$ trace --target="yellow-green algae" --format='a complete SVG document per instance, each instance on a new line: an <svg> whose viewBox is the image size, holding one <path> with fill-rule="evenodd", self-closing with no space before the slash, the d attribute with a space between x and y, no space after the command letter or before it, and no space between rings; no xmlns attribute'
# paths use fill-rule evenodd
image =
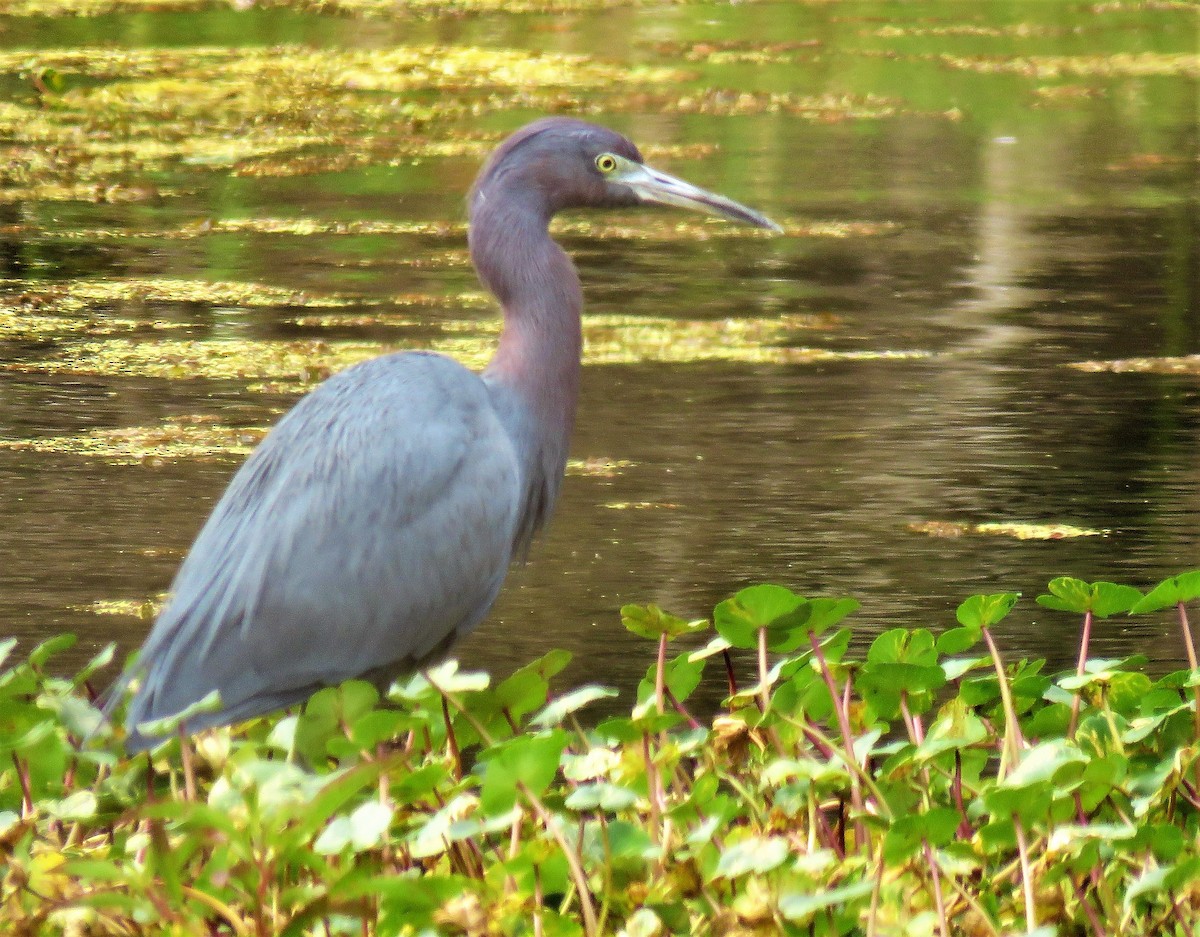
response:
<svg viewBox="0 0 1200 937"><path fill-rule="evenodd" d="M15 440L0 440L0 449L67 454L97 459L113 464L137 464L154 465L183 460L214 460L248 455L266 433L265 427L236 427L223 424L215 417L206 415L179 416L153 426L139 426L92 430L79 434Z"/></svg>
<svg viewBox="0 0 1200 937"><path fill-rule="evenodd" d="M1066 367L1076 370L1092 373L1143 373L1200 376L1200 354L1196 355L1153 357L1137 357L1109 360L1094 360L1068 363Z"/></svg>
<svg viewBox="0 0 1200 937"><path fill-rule="evenodd" d="M103 311L118 305L127 313L129 304L158 303L181 303L214 306L339 308L385 302L318 294L255 283L162 277L82 279L62 282L0 281L0 340L43 340L60 335L85 334L95 337L144 329L156 331L186 327L187 323L165 321L157 319L144 321L103 315ZM4 286L21 288L10 293L1 291ZM471 293L467 303L478 302Z"/></svg>
<svg viewBox="0 0 1200 937"><path fill-rule="evenodd" d="M636 502L615 501L604 503L602 506L607 509L614 510L674 510L680 508L679 504L671 502L640 501Z"/></svg>
<svg viewBox="0 0 1200 937"><path fill-rule="evenodd" d="M611 478L621 475L625 469L635 465L634 461L623 459L615 459L603 457L591 457L584 459L569 459L566 468L566 475L573 476L599 478Z"/></svg>
<svg viewBox="0 0 1200 937"><path fill-rule="evenodd" d="M391 350L420 348L448 353L473 369L482 368L492 356L499 320L493 317L480 320L452 320L438 324L442 333L427 339L385 345L368 342L214 340L141 341L123 338L65 344L44 359L5 363L2 367L17 371L178 379L190 378L235 379L251 382L248 389L301 391L348 365ZM795 346L794 337L799 332L830 329L836 320L831 316L794 314L717 320L686 320L618 315L584 316L585 365L656 363L731 362L778 364L835 361L901 360L928 357L930 352L918 350L841 350Z"/></svg>
<svg viewBox="0 0 1200 937"><path fill-rule="evenodd" d="M1119 77L1173 76L1194 77L1200 76L1200 53L1137 52L1100 55L965 56L946 54L935 56L935 60L951 68L986 73L1008 73L1044 79L1064 76Z"/></svg>
<svg viewBox="0 0 1200 937"><path fill-rule="evenodd" d="M69 455L99 460L109 464L155 466L182 461L223 461L240 459L250 454L270 430L264 426L233 426L210 414L194 414L169 418L157 424L92 430L76 434L0 441L0 449ZM566 471L571 476L612 479L634 464L631 460L594 456L568 460Z"/></svg>
<svg viewBox="0 0 1200 937"><path fill-rule="evenodd" d="M19 224L0 226L0 234L11 236L37 236L55 240L94 241L125 239L186 239L225 234L253 234L303 237L332 236L398 235L465 240L466 220L427 220L395 221L362 219L340 220L306 218L245 217L221 219L204 218L175 228L154 230L104 229L47 230ZM551 230L554 235L624 240L691 241L751 239L768 239L777 235L761 229L734 225L714 219L692 218L649 212L627 222L583 215L554 219ZM878 237L894 234L902 228L897 222L820 220L796 221L785 219L780 222L787 237L841 239ZM458 267L470 263L465 248L453 248L435 252L425 251L420 259L389 258L389 263L410 263L415 266Z"/></svg>
<svg viewBox="0 0 1200 937"><path fill-rule="evenodd" d="M117 303L190 303L218 306L265 307L302 307L335 308L360 304L361 300L326 294L318 294L254 282L218 281L165 277L78 279L59 283L41 283L25 280L26 289L11 300L21 305L60 314L73 314Z"/></svg>
<svg viewBox="0 0 1200 937"><path fill-rule="evenodd" d="M1057 540L1084 537L1109 536L1112 530L1101 528L1088 528L1065 524L1052 524L1028 522L995 522L967 523L944 521L926 521L909 523L908 530L942 538L954 538L972 534L1010 537L1019 540Z"/></svg>
<svg viewBox="0 0 1200 937"><path fill-rule="evenodd" d="M348 365L375 356L386 349L377 344L348 342L220 340L137 341L119 338L103 341L87 341L60 348L52 357L39 361L12 362L4 365L7 370L34 372L183 379L194 378L280 381L284 386L300 389L316 383Z"/></svg>
<svg viewBox="0 0 1200 937"><path fill-rule="evenodd" d="M0 74L17 76L45 88L38 76L56 74L63 93L43 92L37 102L0 101L0 198L93 201L160 197L173 191L129 182L130 175L140 177L179 164L274 175L329 171L356 165L393 163L399 160L469 153L481 157L492 141L478 137L447 138L447 121L519 105L553 110L554 96L579 92L603 93L624 87L678 83L683 76L677 69L615 65L587 56L461 46L418 45L366 50L283 45L269 48L194 47L179 49L90 48L0 51ZM425 104L414 99L421 91L438 93Z"/></svg>
<svg viewBox="0 0 1200 937"><path fill-rule="evenodd" d="M97 615L131 617L151 622L158 615L166 601L167 593L161 593L153 597L141 599L119 599L97 600L87 604L71 606L71 610L86 612Z"/></svg>

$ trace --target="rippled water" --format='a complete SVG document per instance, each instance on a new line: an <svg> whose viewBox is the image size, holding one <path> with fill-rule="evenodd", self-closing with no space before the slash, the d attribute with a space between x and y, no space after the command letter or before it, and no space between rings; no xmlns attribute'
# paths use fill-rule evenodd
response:
<svg viewBox="0 0 1200 937"><path fill-rule="evenodd" d="M395 346L422 336L422 324L489 315L461 299L476 288L459 227L394 234L288 234L203 229L227 218L460 222L464 192L492 140L553 104L626 130L668 169L758 207L792 227L792 236L760 240L705 224L702 238L674 236L660 214L632 211L607 219L652 236L564 234L583 276L589 313L673 318L718 323L812 313L821 327L768 341L866 355L825 361L632 361L586 367L574 455L629 461L615 477L569 476L553 526L462 655L469 664L505 671L556 645L578 654L576 676L629 686L650 662L650 651L620 628L619 606L650 601L693 618L744 584L775 580L806 594L858 596L858 628L949 625L955 604L973 591L1019 590L1027 596L1002 631L1007 652L1065 661L1074 647L1076 621L1040 610L1031 600L1055 574L1147 585L1198 562L1200 376L1074 371L1070 362L1200 354L1200 67L1195 9L1138 10L1134 4L836 4L688 5L555 15L486 15L366 20L276 10L0 19L0 49L308 45L322 49L389 49L409 43L576 52L605 63L685 69L684 86L634 80L621 87L518 91L487 105L490 91L421 87L380 98L379 134L362 147L402 146L406 133L387 124L388 109L459 95L470 107L448 120L446 136L475 146L301 175L238 175L239 166L183 160L116 180L136 197L95 202L28 195L0 203L0 252L9 298L45 284L150 277L258 283L367 300L417 293L446 298L406 333L385 325L297 326L295 308L111 299L92 316L174 322L180 329L139 338L359 340ZM236 460L117 465L79 455L0 449L0 629L31 638L71 629L82 635L81 655L112 638L131 650L149 623L85 610L98 599L142 599L166 588L180 557L236 466ZM89 331L0 342L0 441L154 424L181 414L213 414L237 426L268 424L296 395L248 390L249 380L22 371L94 337ZM1167 621L1106 622L1093 646L1100 655L1144 651L1161 668L1182 658ZM970 533L949 538L912 529L930 522L1058 524L1109 531L1103 536L1042 540ZM39 96L17 62L1 84L26 106ZM16 131L6 141L12 151L34 145ZM165 237L193 225L196 237Z"/></svg>

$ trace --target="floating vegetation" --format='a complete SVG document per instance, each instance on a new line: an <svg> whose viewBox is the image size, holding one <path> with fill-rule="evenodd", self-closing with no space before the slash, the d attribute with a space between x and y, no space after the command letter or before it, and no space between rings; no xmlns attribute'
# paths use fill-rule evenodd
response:
<svg viewBox="0 0 1200 937"><path fill-rule="evenodd" d="M678 83L684 76L676 69L610 64L588 56L505 49L420 45L368 49L327 49L287 44L275 47L93 48L0 51L0 74L31 81L41 98L36 102L0 101L1 200L96 201L142 200L175 194L173 189L129 184L128 179L178 166L276 176L338 171L358 166L467 154L480 157L491 144L485 137L433 138L425 130L489 107L519 106L553 111L556 95ZM438 92L435 100L424 104L412 99L414 92Z"/></svg>
<svg viewBox="0 0 1200 937"><path fill-rule="evenodd" d="M623 470L637 464L630 460L599 457L592 457L585 459L570 459L567 464L566 475L596 478L612 478L623 474Z"/></svg>
<svg viewBox="0 0 1200 937"><path fill-rule="evenodd" d="M1019 522L1002 522L966 523L943 521L926 521L909 523L908 530L940 538L955 538L967 535L985 535L1009 537L1020 540L1057 540L1084 537L1109 536L1112 530L1079 527L1065 524L1046 524Z"/></svg>
<svg viewBox="0 0 1200 937"><path fill-rule="evenodd" d="M74 314L113 304L138 303L174 303L245 307L341 307L360 304L360 300L330 295L323 295L251 282L217 281L164 277L79 279L60 283L25 282L27 288L13 300L23 306L60 314Z"/></svg>
<svg viewBox="0 0 1200 937"><path fill-rule="evenodd" d="M43 359L5 363L0 367L15 371L182 379L197 378L246 380L251 391L300 392L348 365L395 349L422 349L447 353L472 369L481 369L491 357L500 323L497 317L425 323L440 328L442 334L389 346L368 342L209 340L140 341L118 338L65 345ZM837 318L826 314L792 314L740 319L693 320L617 315L584 316L584 363L588 366L647 363L687 363L717 361L774 364L797 364L836 361L909 360L930 357L930 352L918 350L840 350L790 345L797 332L830 330L836 326Z"/></svg>
<svg viewBox="0 0 1200 937"><path fill-rule="evenodd" d="M830 329L833 325L832 317L801 315L786 315L757 318L710 320L680 320L661 317L613 316L586 316L584 332L584 360L586 364L681 363L718 360L751 362L784 360L799 349L778 347L797 331Z"/></svg>
<svg viewBox="0 0 1200 937"><path fill-rule="evenodd" d="M680 507L678 503L655 501L645 501L631 502L617 501L604 503L602 506L607 509L624 511L633 510L637 511L648 510L674 510Z"/></svg>
<svg viewBox="0 0 1200 937"><path fill-rule="evenodd" d="M216 416L192 415L172 418L156 425L91 430L80 434L13 440L0 440L0 449L66 454L98 459L113 464L159 465L182 460L224 460L248 455L267 432L263 427L236 427L221 423Z"/></svg>
<svg viewBox="0 0 1200 937"><path fill-rule="evenodd" d="M398 311L417 309L477 308L484 309L491 308L494 302L489 295L479 291L465 291L452 296L424 293L410 293L395 295L383 300L362 299L353 301L355 306L386 306L390 308L370 313L336 313L297 316L289 321L304 327L329 328L368 327L384 326L406 328L439 324ZM471 325L466 320L451 320L449 326L454 327Z"/></svg>
<svg viewBox="0 0 1200 937"><path fill-rule="evenodd" d="M680 59L690 62L701 62L713 65L744 64L791 64L822 46L821 40L807 40L776 42L764 42L748 40L709 40L695 43L667 42L654 43L653 49L657 54L670 59Z"/></svg>
<svg viewBox="0 0 1200 937"><path fill-rule="evenodd" d="M277 390L303 390L350 364L375 356L386 350L378 344L345 342L218 340L138 341L126 339L113 339L104 341L89 341L61 348L52 356L41 360L4 363L6 369L16 371L175 379L229 379L273 382L268 384L251 385L250 389Z"/></svg>
<svg viewBox="0 0 1200 937"><path fill-rule="evenodd" d="M988 74L993 73L1015 74L1043 79L1056 78L1061 76L1116 77L1178 76L1193 78L1200 75L1200 53L1137 52L1102 55L1054 55L1003 57L999 56L963 56L943 54L932 57L937 61L951 68Z"/></svg>
<svg viewBox="0 0 1200 937"><path fill-rule="evenodd" d="M708 88L677 97L658 97L652 105L665 112L727 116L772 113L784 113L798 118L828 123L836 123L853 120L875 120L916 113L901 100L872 93L863 95L845 94L799 95L788 92L755 92Z"/></svg>
<svg viewBox="0 0 1200 937"><path fill-rule="evenodd" d="M257 426L233 426L222 423L217 416L197 414L170 418L156 425L91 430L80 434L12 440L0 440L0 449L71 455L96 459L110 464L155 466L181 461L221 461L241 459L250 454L266 435L268 428ZM590 457L585 459L569 459L566 472L570 476L608 479L616 477L635 464L632 460ZM145 555L160 555L156 550Z"/></svg>
<svg viewBox="0 0 1200 937"><path fill-rule="evenodd" d="M161 593L153 597L142 599L118 599L96 600L88 604L71 606L72 610L90 613L101 616L116 616L137 618L144 621L151 621L156 618L165 603L168 593Z"/></svg>
<svg viewBox="0 0 1200 937"><path fill-rule="evenodd" d="M1070 103L1093 98L1102 97L1106 94L1103 89L1092 86L1077 84L1059 84L1053 85L1039 86L1033 90L1040 103Z"/></svg>
<svg viewBox="0 0 1200 937"><path fill-rule="evenodd" d="M89 319L71 318L29 309L0 298L0 341L43 341L67 334L97 334L123 327L132 329L137 323L124 321L100 323Z"/></svg>
<svg viewBox="0 0 1200 937"><path fill-rule="evenodd" d="M1137 153L1123 159L1107 164L1106 169L1111 172L1141 172L1172 168L1185 165L1190 162L1200 162L1200 154L1193 155L1189 158L1179 154L1143 153Z"/></svg>
<svg viewBox="0 0 1200 937"><path fill-rule="evenodd" d="M74 17L100 16L128 12L182 12L203 9L215 5L209 0L5 0L3 14L7 16Z"/></svg>
<svg viewBox="0 0 1200 937"><path fill-rule="evenodd" d="M873 30L868 33L878 38L954 37L958 36L992 38L1037 38L1051 36L1069 35L1076 32L1078 28L1021 22L991 26L972 23L912 26L886 25Z"/></svg>
<svg viewBox="0 0 1200 937"><path fill-rule="evenodd" d="M1154 357L1133 357L1124 359L1104 360L1093 360L1069 363L1064 366L1072 369L1090 373L1099 373L1103 372L1120 373L1178 374L1192 376L1200 376L1200 354L1195 355Z"/></svg>
<svg viewBox="0 0 1200 937"><path fill-rule="evenodd" d="M318 219L286 219L265 217L261 218L235 218L205 221L198 225L181 229L181 234L190 235L236 233L277 234L301 236L326 235L416 235L430 237L466 237L466 221L395 221L373 220L323 221Z"/></svg>

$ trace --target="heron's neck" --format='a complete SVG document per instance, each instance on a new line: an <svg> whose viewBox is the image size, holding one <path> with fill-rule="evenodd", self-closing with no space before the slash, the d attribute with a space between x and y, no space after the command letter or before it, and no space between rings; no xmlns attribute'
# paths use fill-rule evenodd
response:
<svg viewBox="0 0 1200 937"><path fill-rule="evenodd" d="M482 282L500 299L505 320L497 351L484 373L486 379L517 393L548 438L561 441L565 461L565 445L573 425L580 375L582 291L572 262L547 233L548 213L502 198L477 200L473 208L470 233L471 255Z"/></svg>

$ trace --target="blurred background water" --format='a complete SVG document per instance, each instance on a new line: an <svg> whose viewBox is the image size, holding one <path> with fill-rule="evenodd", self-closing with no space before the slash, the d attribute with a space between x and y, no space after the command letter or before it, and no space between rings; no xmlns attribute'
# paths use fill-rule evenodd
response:
<svg viewBox="0 0 1200 937"><path fill-rule="evenodd" d="M947 627L960 600L974 591L1020 590L1026 597L1001 630L1007 654L1069 660L1078 623L1032 603L1055 574L1144 586L1198 565L1200 367L1182 356L1200 354L1200 11L1193 3L962 2L573 5L525 9L279 4L79 3L0 5L0 137L8 167L0 176L0 444L0 617L0 630L30 641L67 630L80 634L79 659L111 639L131 651L150 624L135 614L96 615L97 600L143 600L166 589L180 558L241 458L144 457L129 463L24 443L207 416L243 428L269 425L300 391L242 374L68 365L95 342L321 342L315 353L350 341L381 350L420 344L439 329L475 324L484 343L491 318L465 256L464 195L487 150L508 131L548 111L580 114L629 133L660 167L757 207L788 226L790 236L767 239L657 211L571 218L559 237L578 262L590 314L692 323L696 343L654 358L637 351L586 367L573 455L627 464L568 477L554 523L461 656L468 665L506 672L554 646L576 653L575 677L629 687L651 662L651 651L619 626L621 604L653 602L692 618L747 583L775 581L805 594L857 596L862 635L897 626ZM1183 659L1168 618L1104 622L1093 651L1112 656L1141 651L1161 670ZM176 296L162 282L256 284L347 303L322 322L287 300ZM1024 539L973 530L985 523L1064 525L1097 534ZM764 355L714 353L743 322L763 330ZM1068 364L1168 356L1183 360L1086 371Z"/></svg>

